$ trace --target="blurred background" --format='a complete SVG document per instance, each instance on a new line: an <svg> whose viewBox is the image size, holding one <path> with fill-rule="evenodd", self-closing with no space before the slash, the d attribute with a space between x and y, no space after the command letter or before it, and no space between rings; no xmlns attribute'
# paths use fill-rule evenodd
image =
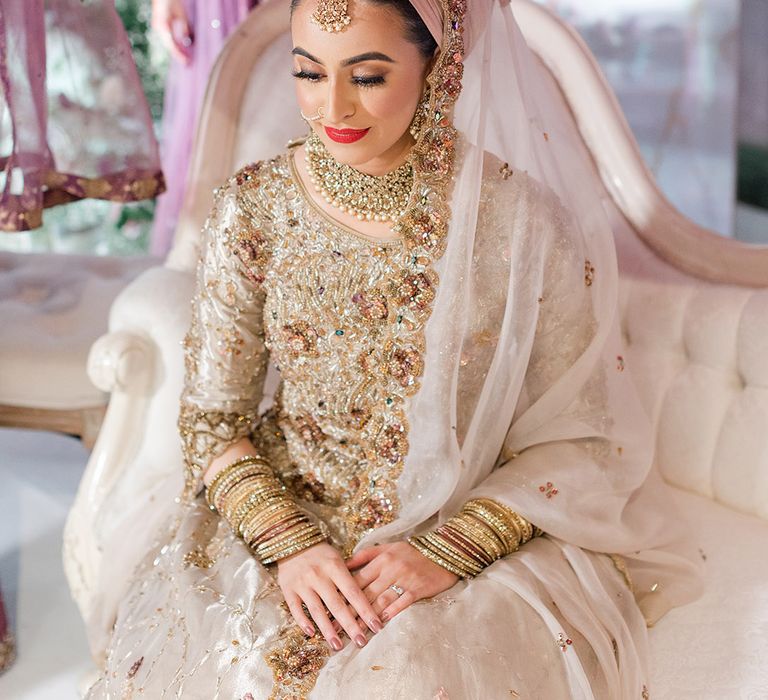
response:
<svg viewBox="0 0 768 700"><path fill-rule="evenodd" d="M650 167L668 198L687 216L722 235L768 245L768 41L768 2L764 0L539 0L574 24L591 48L616 93ZM45 211L43 229L0 236L0 250L19 252L49 252L124 255L144 254L149 250L154 200L125 205L95 200L86 200ZM165 78L171 58L150 29L151 3L147 0L116 0L116 6L127 31L159 136L162 127ZM66 63L51 50L48 57L48 74L51 81L69 79L62 72Z"/></svg>

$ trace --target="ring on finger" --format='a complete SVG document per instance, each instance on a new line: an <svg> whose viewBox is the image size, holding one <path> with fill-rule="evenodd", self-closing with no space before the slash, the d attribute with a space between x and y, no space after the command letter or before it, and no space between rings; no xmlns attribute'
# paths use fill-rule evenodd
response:
<svg viewBox="0 0 768 700"><path fill-rule="evenodd" d="M389 590L390 589L396 593L398 597L400 597L405 593L404 589L394 582L393 584L389 586Z"/></svg>

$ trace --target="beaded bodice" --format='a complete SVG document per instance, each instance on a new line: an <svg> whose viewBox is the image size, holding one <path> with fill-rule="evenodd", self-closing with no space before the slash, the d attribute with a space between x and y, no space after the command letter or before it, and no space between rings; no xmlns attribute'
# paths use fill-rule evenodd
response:
<svg viewBox="0 0 768 700"><path fill-rule="evenodd" d="M406 401L415 388L422 370L423 328L436 284L427 261L411 253L400 239L382 240L362 235L331 219L313 203L294 170L291 152L275 159L247 167L235 176L238 215L234 224L225 228L226 246L250 284L248 304L260 304L262 329L242 329L243 315L229 319L230 329L208 323L208 333L220 336L219 351L227 355L228 369L244 354L251 364L242 365L241 372L262 373L268 357L281 373L273 408L257 424L251 437L287 486L300 498L336 512L337 518L325 510L323 519L336 524L336 536L345 542L391 519L396 497L395 478L407 450ZM255 416L242 409L215 413L216 426L198 411L182 418L182 433L187 432L187 447L200 450L201 434L219 435L223 443L254 422ZM202 352L194 326L187 339L188 361ZM223 280L231 272L220 268L205 285L233 284ZM263 336L261 353L243 339L249 335ZM226 293L237 311L237 285ZM244 379L239 389L247 394L255 388ZM188 387L187 400L194 391L194 376ZM206 315L198 310L195 326ZM206 431L193 423L207 422Z"/></svg>

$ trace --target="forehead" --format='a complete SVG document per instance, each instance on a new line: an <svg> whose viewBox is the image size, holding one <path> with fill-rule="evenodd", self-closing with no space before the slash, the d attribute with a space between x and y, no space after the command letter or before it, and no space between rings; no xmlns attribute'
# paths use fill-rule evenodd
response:
<svg viewBox="0 0 768 700"><path fill-rule="evenodd" d="M399 13L391 6L351 0L347 8L352 22L341 32L327 32L312 21L312 15L323 0L302 0L293 13L291 24L291 30L294 47L299 46L321 59L325 56L329 58L341 58L364 52L377 51L388 54L396 60L400 60L398 56L391 53L407 54L404 58L417 51L416 47L407 38L405 25Z"/></svg>

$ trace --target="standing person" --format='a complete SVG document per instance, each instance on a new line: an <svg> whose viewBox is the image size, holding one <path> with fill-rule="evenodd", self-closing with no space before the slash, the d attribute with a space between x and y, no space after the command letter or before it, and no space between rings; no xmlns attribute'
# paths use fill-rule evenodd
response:
<svg viewBox="0 0 768 700"><path fill-rule="evenodd" d="M121 594L101 676L87 696L277 699L585 698L632 700L649 697L647 626L700 592L697 544L676 518L671 493L653 466L650 430L623 362L617 311L617 272L612 233L600 203L601 187L559 96L526 45L507 2L480 0L293 0L291 26L296 94L310 133L274 158L244 167L219 189L203 234L179 423L186 462L187 489L177 502L150 500L126 508L163 509L169 520L128 582L116 575L111 583ZM271 410L258 414L268 360L280 368L281 379ZM286 116L277 104L265 104L250 126L267 129Z"/></svg>
<svg viewBox="0 0 768 700"><path fill-rule="evenodd" d="M166 83L163 118L161 155L166 179L166 193L158 198L151 239L151 253L165 257L171 246L186 187L186 180L198 116L210 72L226 39L259 0L152 0L152 24L172 56Z"/></svg>
<svg viewBox="0 0 768 700"><path fill-rule="evenodd" d="M84 198L129 202L154 197L164 190L158 152L148 105L142 89L126 32L111 0L24 0L0 0L0 203L0 231L25 231L41 226L44 208ZM47 67L55 64L56 70L49 75Z"/></svg>

